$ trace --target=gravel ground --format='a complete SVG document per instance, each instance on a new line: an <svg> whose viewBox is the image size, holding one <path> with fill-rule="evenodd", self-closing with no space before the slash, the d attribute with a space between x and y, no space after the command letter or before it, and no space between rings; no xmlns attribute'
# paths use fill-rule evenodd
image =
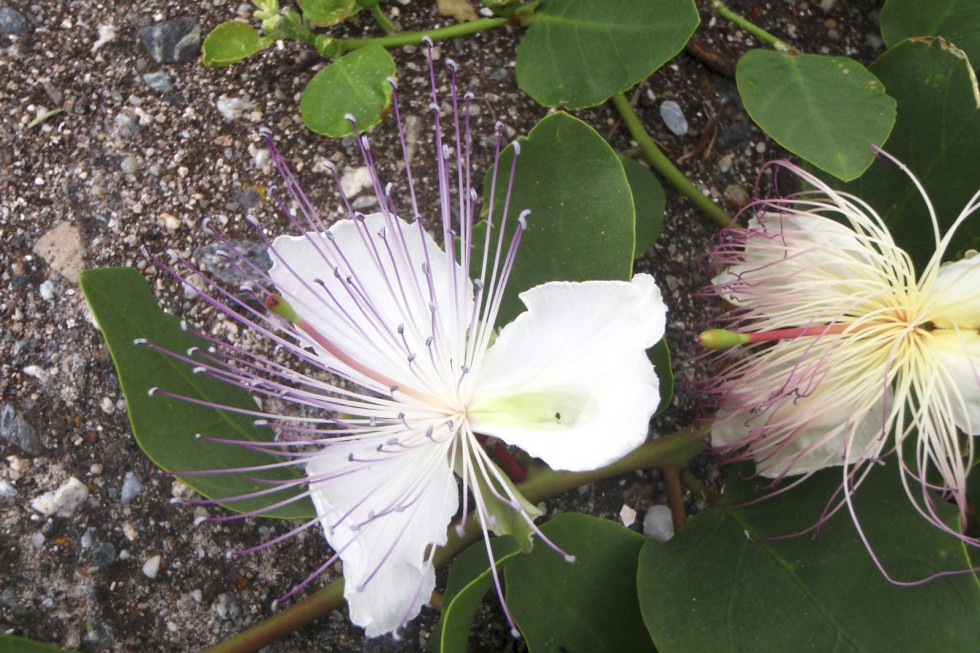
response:
<svg viewBox="0 0 980 653"><path fill-rule="evenodd" d="M252 519L220 525L200 523L207 511L168 503L182 489L172 478L158 475L133 440L120 390L100 335L90 321L76 281L83 267L128 265L142 270L166 308L230 338L236 333L141 259L140 245L158 254L170 248L188 256L214 241L201 224L208 217L231 237L249 238L245 212L273 221L275 212L264 191L277 182L256 132L268 125L315 203L327 212L338 203L328 179L314 164L329 159L343 172L359 165L352 143L318 137L301 126L297 96L320 62L308 49L288 43L228 69L202 69L194 46L162 53L185 63L157 62L139 32L164 20L183 19L175 28L205 35L218 23L248 12L249 5L151 0L120 2L0 0L0 254L3 264L0 282L0 524L0 630L83 651L190 651L237 633L268 614L271 601L300 581L329 554L320 534L310 531L270 551L232 560L225 555L287 531L286 524ZM646 125L675 161L694 148L713 115L722 112L711 146L681 167L704 192L733 212L751 191L758 165L781 152L747 120L729 74L738 55L756 42L712 17L702 1L703 25L695 39L711 58L683 54L640 86L634 98ZM664 235L637 268L654 272L670 305L669 341L679 361L691 356L691 345L709 310L694 293L703 282L701 260L715 228L670 188ZM867 63L878 51L876 1L742 0L729 5L809 52L851 55ZM458 60L464 85L479 97L483 130L502 119L516 138L547 113L516 89L513 65L520 32L505 29L439 44L439 56ZM427 608L403 641L366 640L340 610L267 649L271 651L411 651L420 649L437 615ZM656 472L591 485L547 503L549 513L574 510L616 520L624 503L641 513L664 498ZM416 47L393 51L407 113L426 126L424 62ZM446 24L427 0L400 0L385 4L404 29L426 29ZM523 645L509 640L492 604L487 604L474 651L523 650ZM681 383L674 405L654 424L654 432L670 432L696 416L694 400ZM602 108L576 113L622 149L631 147L610 109ZM31 501L68 483L80 500L61 516L45 516ZM391 176L399 159L390 119L372 132L376 158ZM686 135L670 132L660 115L663 101L675 100L689 125ZM345 28L352 34L376 34L372 25L354 22ZM486 146L478 150L478 169L484 170L492 152Z"/></svg>

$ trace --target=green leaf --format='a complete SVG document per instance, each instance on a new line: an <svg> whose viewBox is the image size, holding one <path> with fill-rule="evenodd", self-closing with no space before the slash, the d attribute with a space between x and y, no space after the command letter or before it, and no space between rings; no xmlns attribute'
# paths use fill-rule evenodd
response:
<svg viewBox="0 0 980 653"><path fill-rule="evenodd" d="M736 74L737 85L747 112L762 129L783 147L816 166L845 181L855 179L870 166L875 158L871 146L885 143L895 121L895 101L885 93L885 88L871 72L849 58L805 54L791 55L756 48L739 58Z"/></svg>
<svg viewBox="0 0 980 653"><path fill-rule="evenodd" d="M208 342L181 329L178 318L161 311L143 276L133 268L86 269L81 276L81 288L103 335L114 362L127 405L134 436L141 449L160 468L170 472L240 468L279 462L279 458L239 446L203 441L197 435L252 441L271 441L274 435L270 428L254 426L252 417L147 393L155 386L169 392L235 408L256 410L256 405L249 392L203 374L194 374L192 366L133 342L141 338L169 351L184 354L192 347L207 348ZM302 477L301 472L288 467L256 472L178 477L205 497L217 500L269 488L249 478L285 480ZM315 515L311 502L305 498L262 514L267 517L288 518L308 518ZM232 510L240 512L261 508L286 499L291 492L283 491L270 496L221 504Z"/></svg>
<svg viewBox="0 0 980 653"><path fill-rule="evenodd" d="M602 103L615 93L626 90L646 78L681 51L699 24L699 16L693 0L548 0L535 12L533 22L518 47L516 70L518 85L539 103L553 107L562 106L573 109L589 107Z"/></svg>
<svg viewBox="0 0 980 653"><path fill-rule="evenodd" d="M441 615L427 643L427 651L443 653L466 651L471 625L477 611L493 582L493 571L490 565L485 542L481 540L469 547L455 559L450 571ZM508 560L521 553L521 547L512 536L491 538L491 543L498 572Z"/></svg>
<svg viewBox="0 0 980 653"><path fill-rule="evenodd" d="M963 54L940 39L905 41L881 55L870 68L886 85L889 94L898 100L898 115L894 132L884 148L908 167L924 186L935 208L941 231L945 232L977 190L980 165L980 92L970 64ZM927 209L918 191L907 177L890 160L877 161L858 181L846 188L872 205L887 223L894 238L911 256L920 273L935 251L935 242ZM964 222L947 254L946 259L960 258L967 249L980 247L980 219Z"/></svg>
<svg viewBox="0 0 980 653"><path fill-rule="evenodd" d="M579 514L562 514L541 527L542 532L562 550L576 557L572 563L539 541L531 553L510 559L504 569L507 586L506 597L508 607L527 641L529 650L535 653L555 652L582 653L626 653L654 651L653 645L644 635L644 626L637 601L636 572L638 555L647 538L614 522Z"/></svg>
<svg viewBox="0 0 980 653"><path fill-rule="evenodd" d="M520 143L520 152L504 240L505 248L514 231L518 214L527 208L530 212L497 323L505 325L525 309L517 294L542 283L557 280L577 281L600 279L631 279L634 245L634 207L628 180L617 155L603 138L585 123L564 113L555 113L541 120ZM493 229L500 224L506 189L513 158L513 146L508 146L501 155L494 207ZM492 170L484 183L484 208L490 204ZM477 266L482 262L482 251L475 251L472 263ZM477 229L474 240L479 250L484 240Z"/></svg>
<svg viewBox="0 0 980 653"><path fill-rule="evenodd" d="M11 635L0 634L0 653L66 653L66 650L55 647L24 638Z"/></svg>
<svg viewBox="0 0 980 653"><path fill-rule="evenodd" d="M345 115L352 114L357 120L357 129L362 132L381 121L381 113L390 106L392 89L387 79L395 74L395 64L388 52L381 46L371 45L356 50L336 60L319 71L308 84L301 97L300 108L304 123L314 132L336 138L352 134L353 130Z"/></svg>
<svg viewBox="0 0 980 653"><path fill-rule="evenodd" d="M325 27L335 25L346 19L354 10L356 0L297 0L305 18L317 27Z"/></svg>
<svg viewBox="0 0 980 653"><path fill-rule="evenodd" d="M659 383L660 401L656 414L662 413L671 403L674 391L674 376L672 371L671 354L666 339L662 339L648 350L648 356L655 368Z"/></svg>
<svg viewBox="0 0 980 653"><path fill-rule="evenodd" d="M628 179L635 208L636 217L634 259L641 258L657 240L662 229L666 200L665 191L656 176L636 160L624 157L620 158Z"/></svg>
<svg viewBox="0 0 980 653"><path fill-rule="evenodd" d="M972 574L940 578L920 586L903 587L890 584L875 567L845 508L824 524L817 539L806 535L782 539L764 539L796 532L813 524L841 481L841 469L824 470L786 493L749 505L757 479L743 480L749 469L742 465L729 474L726 489L727 506L697 514L669 543L647 542L641 552L638 573L640 606L650 633L660 653L699 651L737 652L778 651L973 651L980 636L980 587ZM962 543L925 522L911 505L902 488L894 459L886 467L875 468L856 492L856 514L880 562L898 580L917 580L940 570L962 570L971 567ZM937 498L937 509L954 526L955 510Z"/></svg>
<svg viewBox="0 0 980 653"><path fill-rule="evenodd" d="M980 61L980 0L888 0L880 12L880 24L882 36L888 48L892 48L906 38L920 36L940 36L965 52L975 67Z"/></svg>
<svg viewBox="0 0 980 653"><path fill-rule="evenodd" d="M274 41L262 38L252 26L240 21L229 21L218 25L206 38L202 50L202 63L207 67L222 67L238 62L260 51Z"/></svg>

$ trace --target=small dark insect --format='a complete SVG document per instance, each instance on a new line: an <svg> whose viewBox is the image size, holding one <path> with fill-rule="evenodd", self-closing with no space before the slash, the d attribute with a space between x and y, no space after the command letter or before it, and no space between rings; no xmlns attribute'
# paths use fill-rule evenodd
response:
<svg viewBox="0 0 980 653"><path fill-rule="evenodd" d="M561 420L561 417L560 412L556 412L554 416L557 422Z"/></svg>

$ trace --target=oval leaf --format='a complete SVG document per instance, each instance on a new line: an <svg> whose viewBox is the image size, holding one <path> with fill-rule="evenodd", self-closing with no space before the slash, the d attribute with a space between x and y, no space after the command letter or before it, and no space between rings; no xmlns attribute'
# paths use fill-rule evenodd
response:
<svg viewBox="0 0 980 653"><path fill-rule="evenodd" d="M353 12L356 0L297 0L305 18L317 27L323 27L335 25L346 19Z"/></svg>
<svg viewBox="0 0 980 653"><path fill-rule="evenodd" d="M884 82L889 93L898 100L898 116L894 132L884 148L908 167L924 186L934 206L941 230L945 232L980 186L980 94L971 65L963 53L941 39L905 41L882 55L872 65L872 71ZM890 162L883 160L874 164L866 174L848 188L876 209L887 223L894 238L911 256L919 273L934 253L936 245L927 208L921 196L909 179ZM947 254L948 259L960 258L966 250L980 248L980 220L971 219L961 226Z"/></svg>
<svg viewBox="0 0 980 653"><path fill-rule="evenodd" d="M636 213L636 232L634 254L635 259L641 258L657 240L662 229L666 200L665 192L657 177L648 169L634 159L620 157L629 183Z"/></svg>
<svg viewBox="0 0 980 653"><path fill-rule="evenodd" d="M255 427L252 417L148 393L154 387L220 405L255 410L256 404L248 392L203 374L195 374L191 365L133 342L141 338L167 350L182 353L193 347L207 348L208 342L181 329L177 318L161 311L143 276L133 268L86 269L81 276L81 288L103 335L116 368L136 441L144 453L160 468L171 472L241 468L280 462L279 458L239 446L203 441L198 435L247 441L271 441L274 435L271 429ZM291 467L255 472L177 477L205 497L218 500L269 488L251 479L286 480L301 477L301 473ZM316 514L309 499L305 498L267 512L262 516L284 518L310 518ZM274 495L221 504L236 512L259 509L287 499L291 491L285 490Z"/></svg>
<svg viewBox="0 0 980 653"><path fill-rule="evenodd" d="M940 36L965 52L975 68L980 62L980 0L931 0L927 2L920 0L888 0L880 12L880 26L883 39L889 48L895 47L898 43L906 38L920 36Z"/></svg>
<svg viewBox="0 0 980 653"><path fill-rule="evenodd" d="M24 638L5 634L0 634L0 653L67 653L66 650Z"/></svg>
<svg viewBox="0 0 980 653"><path fill-rule="evenodd" d="M941 578L914 588L893 585L876 569L845 508L824 523L816 540L807 535L775 540L763 539L795 532L812 525L841 481L840 469L824 470L780 497L771 497L750 506L738 505L755 497L746 466L729 473L726 493L729 505L696 515L669 543L646 542L640 556L638 579L641 608L650 633L660 653L699 651L738 652L779 651L972 651L980 637L980 588L971 574ZM962 570L971 566L962 544L927 523L914 509L903 492L894 460L885 467L875 469L857 491L855 501L861 525L885 568L901 580L917 580L940 570ZM951 508L936 497L937 510L953 519Z"/></svg>
<svg viewBox="0 0 980 653"><path fill-rule="evenodd" d="M881 82L864 67L849 58L806 54L792 55L757 49L744 54L737 64L736 81L747 112L762 129L783 147L816 166L845 181L855 179L875 160L871 145L883 145L895 121L895 101L887 95Z"/></svg>
<svg viewBox="0 0 980 653"><path fill-rule="evenodd" d="M202 50L202 64L208 67L222 67L242 60L260 51L270 44L271 40L263 39L253 27L241 21L230 21L218 25L206 38Z"/></svg>
<svg viewBox="0 0 980 653"><path fill-rule="evenodd" d="M479 607L493 582L493 570L490 565L485 541L481 541L470 546L457 557L450 570L440 619L436 624L428 641L426 649L434 653L453 653L467 650L471 624ZM491 544L498 572L507 561L521 553L522 548L512 536L494 537Z"/></svg>
<svg viewBox="0 0 980 653"><path fill-rule="evenodd" d="M613 522L579 514L570 513L559 516L542 526L542 532L561 549L576 557L572 563L539 541L531 553L510 559L504 569L507 605L527 642L529 650L534 652L613 653L654 652L654 646L644 634L644 627L637 600L636 575L638 555L646 539L638 533Z"/></svg>
<svg viewBox="0 0 980 653"><path fill-rule="evenodd" d="M351 114L356 118L358 131L362 131L380 122L382 111L388 108L391 101L392 89L387 79L395 74L395 64L388 52L381 46L371 45L356 50L333 62L318 72L305 88L300 101L300 109L305 125L314 132L336 138L353 134L353 128L344 116Z"/></svg>
<svg viewBox="0 0 980 653"><path fill-rule="evenodd" d="M692 0L550 0L535 12L533 22L519 45L516 63L517 84L539 103L552 107L563 106L574 109L594 106L646 78L681 51L699 24L699 15Z"/></svg>
<svg viewBox="0 0 980 653"><path fill-rule="evenodd" d="M520 143L520 152L503 243L510 243L519 212L531 210L506 292L498 323L508 323L525 309L517 294L542 283L557 280L630 279L632 271L635 221L631 189L619 158L606 141L588 125L564 113L555 113L541 120ZM500 224L513 155L513 146L508 146L501 155L497 179L493 221L494 227ZM484 183L484 208L491 204L492 170ZM476 251L473 257L474 266L482 263L482 251ZM479 247L485 240L477 233L473 240Z"/></svg>

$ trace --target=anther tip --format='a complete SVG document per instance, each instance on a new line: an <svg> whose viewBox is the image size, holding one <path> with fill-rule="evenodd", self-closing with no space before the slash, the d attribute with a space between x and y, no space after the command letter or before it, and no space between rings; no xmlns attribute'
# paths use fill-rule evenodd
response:
<svg viewBox="0 0 980 653"><path fill-rule="evenodd" d="M133 340L133 344L138 346L139 345L144 345L148 344L148 341L144 338L138 338Z"/></svg>
<svg viewBox="0 0 980 653"><path fill-rule="evenodd" d="M269 140L273 138L273 133L271 129L267 127L263 126L259 128L258 134L261 139Z"/></svg>
<svg viewBox="0 0 980 653"><path fill-rule="evenodd" d="M148 396L154 396L155 393L158 392L159 388L157 387L151 387L147 392Z"/></svg>
<svg viewBox="0 0 980 653"><path fill-rule="evenodd" d="M422 38L422 42L426 47L431 49L434 45L434 44L431 38L427 36L423 36Z"/></svg>
<svg viewBox="0 0 980 653"><path fill-rule="evenodd" d="M393 89L397 90L398 86L397 81L393 76L389 76L385 78L387 79L386 80Z"/></svg>
<svg viewBox="0 0 980 653"><path fill-rule="evenodd" d="M567 554L564 557L565 561L569 563L575 563L577 559L575 555Z"/></svg>
<svg viewBox="0 0 980 653"><path fill-rule="evenodd" d="M510 632L511 636L515 639L519 639L521 638L521 634L519 630L515 627L511 627Z"/></svg>

